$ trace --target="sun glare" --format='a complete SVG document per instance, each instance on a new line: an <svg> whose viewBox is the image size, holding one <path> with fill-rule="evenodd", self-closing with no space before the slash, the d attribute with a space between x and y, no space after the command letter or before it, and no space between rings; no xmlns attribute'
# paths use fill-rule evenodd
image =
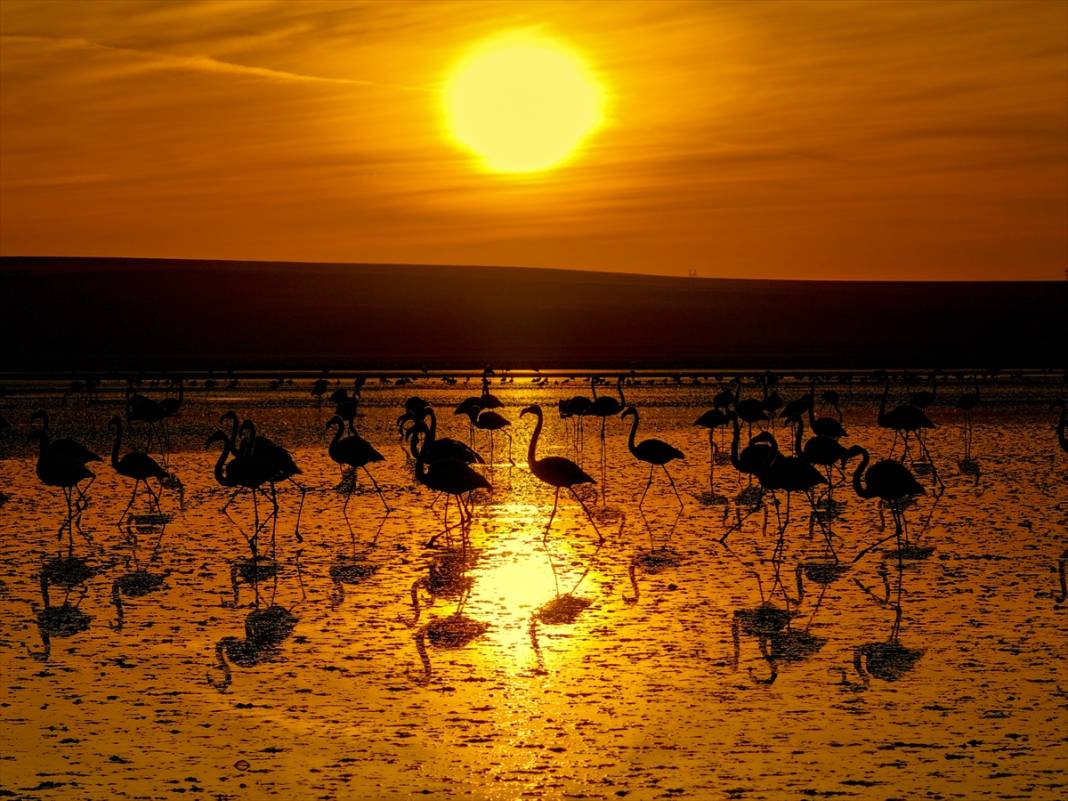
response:
<svg viewBox="0 0 1068 801"><path fill-rule="evenodd" d="M487 170L506 173L524 173L550 169L566 161L602 122L603 94L598 82L581 58L556 40L527 33L512 33L493 38L477 47L457 65L445 87L444 104L450 134L458 144L477 155Z"/></svg>

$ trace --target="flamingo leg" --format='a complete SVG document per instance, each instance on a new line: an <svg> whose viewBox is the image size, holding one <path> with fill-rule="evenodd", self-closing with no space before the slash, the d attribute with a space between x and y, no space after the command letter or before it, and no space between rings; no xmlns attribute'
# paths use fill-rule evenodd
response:
<svg viewBox="0 0 1068 801"><path fill-rule="evenodd" d="M136 499L137 493L141 482L138 478L135 482L130 499L119 518L117 525L121 527Z"/></svg>
<svg viewBox="0 0 1068 801"><path fill-rule="evenodd" d="M604 538L585 503L573 488L569 487L569 490L576 500L579 503L598 536L599 545L603 545L604 541Z"/></svg>
<svg viewBox="0 0 1068 801"><path fill-rule="evenodd" d="M343 505L343 516L346 522L353 544L355 543L355 534L349 517L347 513L347 509L353 495L355 486L355 481L350 486Z"/></svg>
<svg viewBox="0 0 1068 801"><path fill-rule="evenodd" d="M365 465L363 468L368 477L371 481L377 494L378 494L382 502L387 513L392 511L392 510L385 498L377 482Z"/></svg>
<svg viewBox="0 0 1068 801"><path fill-rule="evenodd" d="M547 548L548 535L558 507L560 487L557 487L554 495L554 504L543 535L543 543Z"/></svg>
<svg viewBox="0 0 1068 801"><path fill-rule="evenodd" d="M684 507L684 504L673 478L665 465L661 465L667 477L679 503L680 509Z"/></svg>
<svg viewBox="0 0 1068 801"><path fill-rule="evenodd" d="M639 504L639 508L643 508L644 501L647 493L652 484L653 472L655 465L650 464L650 467L648 479L646 486L642 494Z"/></svg>

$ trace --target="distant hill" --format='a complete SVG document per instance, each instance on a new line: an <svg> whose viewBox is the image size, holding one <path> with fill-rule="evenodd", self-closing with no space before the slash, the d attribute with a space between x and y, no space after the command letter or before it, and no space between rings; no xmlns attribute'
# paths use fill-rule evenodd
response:
<svg viewBox="0 0 1068 801"><path fill-rule="evenodd" d="M1068 282L990 283L821 282L678 278L541 269L462 266L8 257L0 259L4 354L0 370L152 368L283 369L469 367L696 367L723 368L989 366L1064 367Z"/></svg>

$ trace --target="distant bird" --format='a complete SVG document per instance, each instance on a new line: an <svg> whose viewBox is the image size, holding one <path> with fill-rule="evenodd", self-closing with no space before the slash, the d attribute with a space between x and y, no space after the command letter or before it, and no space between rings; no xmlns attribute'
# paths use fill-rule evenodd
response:
<svg viewBox="0 0 1068 801"><path fill-rule="evenodd" d="M475 429L489 431L491 448L490 459L490 465L493 465L494 442L493 435L495 431L502 431L508 440L509 446L509 463L515 464L512 455L512 435L506 430L512 423L496 411L488 410L483 410L473 421Z"/></svg>
<svg viewBox="0 0 1068 801"><path fill-rule="evenodd" d="M808 395L807 414L810 428L815 435L839 439L847 435L839 420L831 417L815 417L814 404L815 391L813 379L812 387Z"/></svg>
<svg viewBox="0 0 1068 801"><path fill-rule="evenodd" d="M111 457L111 465L115 472L134 481L133 491L127 505L119 519L120 526L135 502L139 488L143 485L151 497L153 506L158 514L160 510L160 495L162 491L162 481L167 477L167 473L150 455L137 451L130 451L120 458L119 454L121 446L123 430L121 417L117 415L109 421L109 428L114 430L115 436ZM154 478L159 486L160 492L153 491L148 481Z"/></svg>
<svg viewBox="0 0 1068 801"><path fill-rule="evenodd" d="M637 409L633 406L629 406L623 411L621 418L632 417L633 421L628 441L628 448L634 457L650 465L648 480L639 503L639 509L643 506L644 500L652 482L654 469L659 466L663 469L678 500L680 507L684 505L673 478L667 468L667 464L674 460L685 458L683 453L673 446L659 439L646 439L636 444L636 432L639 425L639 415Z"/></svg>
<svg viewBox="0 0 1068 801"><path fill-rule="evenodd" d="M624 378L621 374L617 379L617 391L619 399L608 396L597 396L597 378L591 378L591 387L593 394L592 402L586 412L587 416L600 418L600 449L601 483L602 501L606 490L607 479L606 448L606 418L619 415L626 405L623 389Z"/></svg>
<svg viewBox="0 0 1068 801"><path fill-rule="evenodd" d="M324 377L320 377L313 382L310 392L310 395L316 399L318 408L321 410L323 398L329 387L329 381Z"/></svg>
<svg viewBox="0 0 1068 801"><path fill-rule="evenodd" d="M528 446L528 464L532 473L542 482L554 488L554 504L542 541L546 540L558 507L560 489L567 489L580 505L597 534L599 543L603 544L604 538L597 526L584 502L574 489L578 485L596 482L574 462L564 457L552 456L539 459L536 454L538 443L543 426L543 413L540 405L534 404L524 408L520 413L521 417L531 413L536 417L536 423Z"/></svg>
<svg viewBox="0 0 1068 801"><path fill-rule="evenodd" d="M575 448L581 451L583 436L583 419L588 413L594 402L591 397L577 395L569 398L559 400L557 404L560 420L572 419L573 423L573 438Z"/></svg>
<svg viewBox="0 0 1068 801"><path fill-rule="evenodd" d="M709 441L710 452L709 497L714 502L716 498L714 487L714 473L716 457L718 447L715 440L715 432L719 429L727 426L731 419L730 414L717 406L704 413L695 420L693 426L707 428Z"/></svg>
<svg viewBox="0 0 1068 801"><path fill-rule="evenodd" d="M183 405L184 399L184 378L177 378L178 394L176 397L173 396L162 399L159 404L164 413L164 419L177 415Z"/></svg>
<svg viewBox="0 0 1068 801"><path fill-rule="evenodd" d="M902 457L902 462L908 457L909 435L915 433L924 453L928 456L921 432L925 429L931 429L935 427L922 410L908 404L899 405L890 411L886 411L886 405L889 393L890 382L888 373L885 377L884 391L881 400L876 423L881 427L895 432L895 445L898 436L902 437L904 442L904 453Z"/></svg>
<svg viewBox="0 0 1068 801"><path fill-rule="evenodd" d="M356 485L356 469L363 469L373 485L388 514L391 509L374 477L366 466L370 463L384 461L384 457L367 441L355 433L342 438L346 422L339 416L334 416L326 423L326 430L336 429L328 449L329 457L340 466L344 475L346 466L351 469L352 477L343 507L343 515L352 534L352 526L347 514L347 509Z"/></svg>
<svg viewBox="0 0 1068 801"><path fill-rule="evenodd" d="M736 376L732 381L735 387L734 404L734 411L738 418L748 424L750 438L752 434L752 424L768 420L767 412L763 401L754 398L740 399L742 381Z"/></svg>
<svg viewBox="0 0 1068 801"><path fill-rule="evenodd" d="M151 447L153 434L157 439L157 443L162 451L166 450L165 444L162 437L155 427L167 417L167 410L158 402L140 393L134 393L132 384L128 384L126 389L125 406L125 415L128 423L143 422L148 426L148 434L146 440L146 447Z"/></svg>
<svg viewBox="0 0 1068 801"><path fill-rule="evenodd" d="M820 399L834 410L838 421L841 422L843 418L840 406L840 397L838 391L832 389L821 392Z"/></svg>

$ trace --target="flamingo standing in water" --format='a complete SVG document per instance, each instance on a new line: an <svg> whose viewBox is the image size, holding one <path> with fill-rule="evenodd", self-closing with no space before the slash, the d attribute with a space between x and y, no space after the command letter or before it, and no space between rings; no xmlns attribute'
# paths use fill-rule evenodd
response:
<svg viewBox="0 0 1068 801"><path fill-rule="evenodd" d="M425 435L421 448L425 461L429 463L446 458L452 458L468 464L484 463L484 459L468 445L453 438L437 438L437 419L433 408L428 405L419 414L408 410L398 418L398 424L402 426L405 421L413 421L417 423L408 430L406 436L412 437L418 429ZM424 421L429 418L429 427Z"/></svg>
<svg viewBox="0 0 1068 801"><path fill-rule="evenodd" d="M537 421L528 446L528 463L532 473L542 482L555 488L553 508L543 536L543 542L547 541L549 531L557 510L561 489L567 489L580 505L597 534L599 543L604 544L604 538L597 526L584 502L574 489L578 485L597 482L574 462L564 457L552 456L539 459L536 454L538 443L543 426L543 413L540 405L534 404L522 409L520 416L534 414Z"/></svg>
<svg viewBox="0 0 1068 801"><path fill-rule="evenodd" d="M621 413L623 418L632 416L633 420L628 442L628 448L634 457L650 465L648 480L639 503L641 509L647 493L652 483L654 469L658 466L662 468L667 476L681 508L684 505L673 478L667 468L667 464L674 460L685 458L683 453L673 446L659 439L647 439L636 444L636 432L639 425L639 413L635 407L629 406Z"/></svg>
<svg viewBox="0 0 1068 801"><path fill-rule="evenodd" d="M62 488L67 506L67 517L57 531L61 539L65 527L69 538L69 553L73 554L73 528L83 509L84 493L78 485L87 478L91 483L96 475L86 468L85 464L76 459L64 458L60 455L53 454L49 446L47 432L42 429L36 429L29 434L29 441L38 440L40 449L36 469L37 476L45 485ZM78 502L74 501L73 492L78 492Z"/></svg>
<svg viewBox="0 0 1068 801"><path fill-rule="evenodd" d="M160 510L160 494L162 490L162 482L167 476L166 472L154 458L142 452L131 451L119 458L123 432L121 416L116 415L109 421L109 427L116 432L111 457L111 467L120 475L134 480L134 485L130 500L119 519L118 524L122 524L136 500L138 491L142 484L151 497L153 506L158 514ZM153 477L160 486L160 492L154 492L148 482Z"/></svg>
<svg viewBox="0 0 1068 801"><path fill-rule="evenodd" d="M432 547L438 538L443 534L447 536L450 529L448 525L448 498L455 497L459 511L462 542L466 549L471 517L469 502L471 493L479 489L492 491L492 487L486 478L477 472L464 461L449 457L441 458L429 463L426 457L425 439L423 447L419 447L419 435L426 436L427 429L420 422L413 430L411 441L411 449L415 462L415 476L417 481L433 491L445 493L447 497L444 515L444 531L433 536L427 543L427 547Z"/></svg>
<svg viewBox="0 0 1068 801"><path fill-rule="evenodd" d="M337 463L342 470L343 477L347 467L351 470L352 477L343 507L343 514L351 535L353 534L351 523L347 514L347 508L356 486L356 470L363 469L372 483L387 513L392 511L373 475L366 466L370 463L384 461L384 457L368 442L357 434L352 434L342 437L345 427L345 420L340 416L335 415L326 423L326 432L335 427L334 435L327 449L331 459Z"/></svg>
<svg viewBox="0 0 1068 801"><path fill-rule="evenodd" d="M898 540L899 558L901 554L901 539L903 532L907 543L907 528L904 524L902 504L908 499L920 494L925 494L925 489L918 483L905 465L893 459L884 459L869 467L870 456L868 451L860 445L853 445L846 453L846 462L857 456L861 456L861 460L853 475L853 487L858 496L865 499L877 498L890 507L895 524L895 535ZM870 550L870 547L860 552L856 558Z"/></svg>
<svg viewBox="0 0 1068 801"><path fill-rule="evenodd" d="M601 418L600 431L600 455L602 504L605 500L607 467L606 462L606 418L619 415L626 406L626 402L623 391L624 376L620 375L617 379L617 392L619 396L618 400L610 396L597 396L596 385L596 379L591 379L591 386L593 394L593 399L586 413L589 416Z"/></svg>
<svg viewBox="0 0 1068 801"><path fill-rule="evenodd" d="M717 429L724 427L730 423L731 418L729 413L718 407L714 407L704 413L695 420L693 426L707 428L709 433L710 459L709 488L709 503L717 503L723 499L715 494L714 485L714 468L718 449L715 439L715 433Z"/></svg>
<svg viewBox="0 0 1068 801"><path fill-rule="evenodd" d="M909 437L911 433L915 433L925 456L930 460L924 441L920 432L925 429L934 429L934 425L922 410L909 404L902 404L887 412L886 407L890 386L890 379L888 374L884 374L885 383L877 418L877 422L880 427L891 430L895 432L894 444L891 449L891 454L899 436L904 440L904 452L902 456L902 461L907 460L909 445Z"/></svg>

